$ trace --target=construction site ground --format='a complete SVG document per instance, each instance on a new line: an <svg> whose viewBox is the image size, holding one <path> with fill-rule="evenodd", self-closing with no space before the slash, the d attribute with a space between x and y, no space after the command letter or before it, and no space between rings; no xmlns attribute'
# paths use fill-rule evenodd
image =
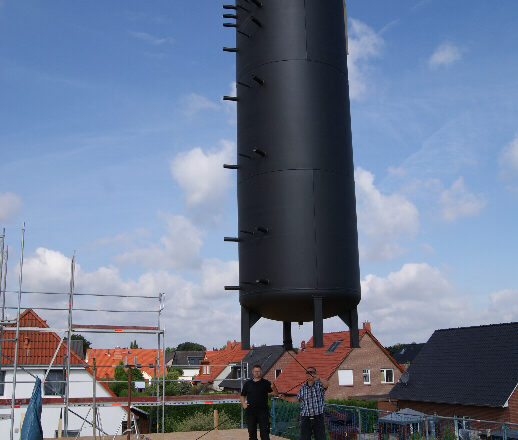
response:
<svg viewBox="0 0 518 440"><path fill-rule="evenodd" d="M195 440L207 432L204 431L194 431L190 432L179 432L152 434L140 434L140 440L145 440L147 436L150 440ZM203 436L203 440L248 440L248 431L245 429L233 429L229 430L222 430L212 431ZM285 440L284 438L270 435L270 440ZM116 440L126 440L128 436L124 435L115 437ZM80 437L76 440L93 440L93 436L87 437ZM105 436L105 439L113 440L113 436ZM73 440L76 438L72 437L70 438L63 438L63 440ZM136 440L136 436L131 434L131 440ZM100 440L99 435L96 440ZM43 439L46 440L52 440L50 439Z"/></svg>

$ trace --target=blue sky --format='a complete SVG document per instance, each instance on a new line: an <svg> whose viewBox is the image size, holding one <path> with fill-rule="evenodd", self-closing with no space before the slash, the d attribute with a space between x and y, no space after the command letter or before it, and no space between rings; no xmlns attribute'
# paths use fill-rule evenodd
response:
<svg viewBox="0 0 518 440"><path fill-rule="evenodd" d="M232 93L235 76L234 55L222 52L221 47L234 45L233 32L222 27L221 3L207 0L186 3L178 1L51 2L0 0L0 224L6 228L10 253L9 285L16 286L20 223L27 221L24 285L25 289L67 291L69 259L76 249L78 262L77 291L150 295L166 291L165 319L168 346L192 339L210 346L221 346L229 339L239 339L238 299L221 288L237 282L237 253L234 244L223 243L222 236L236 233L235 175L221 168L223 162L235 162L236 104L221 101L221 97ZM436 328L518 320L517 234L513 233L518 216L518 31L515 25L518 7L515 1L411 1L349 0L349 64L352 124L356 174L363 296L359 320L371 320L374 334L385 344L426 340ZM151 322L151 314L76 314L76 322ZM252 343L281 343L281 324L262 320L252 330ZM27 297L26 305L56 306L54 297ZM293 329L296 342L311 336L310 324ZM41 311L57 327L63 322L63 314ZM116 302L132 310L146 309L139 300ZM325 331L344 328L335 318L325 321ZM96 345L128 342L91 337ZM143 345L153 342L137 337ZM98 304L81 299L83 305Z"/></svg>

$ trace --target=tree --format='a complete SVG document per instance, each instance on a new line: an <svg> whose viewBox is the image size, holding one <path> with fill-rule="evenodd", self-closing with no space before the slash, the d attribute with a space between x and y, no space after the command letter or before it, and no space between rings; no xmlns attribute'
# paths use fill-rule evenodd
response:
<svg viewBox="0 0 518 440"><path fill-rule="evenodd" d="M386 349L389 353L392 356L404 346L406 344L398 343L391 346L385 347Z"/></svg>
<svg viewBox="0 0 518 440"><path fill-rule="evenodd" d="M180 344L179 344L176 349L178 351L206 351L206 347L200 344L191 342L184 342Z"/></svg>
<svg viewBox="0 0 518 440"><path fill-rule="evenodd" d="M109 384L110 389L119 397L123 397L127 396L128 383L128 370L124 368L122 361L115 367L114 374L114 382ZM142 372L136 368L131 368L132 376L132 384L136 381L143 381L144 379Z"/></svg>
<svg viewBox="0 0 518 440"><path fill-rule="evenodd" d="M136 340L130 342L130 347L128 348L132 349L136 349L140 348Z"/></svg>

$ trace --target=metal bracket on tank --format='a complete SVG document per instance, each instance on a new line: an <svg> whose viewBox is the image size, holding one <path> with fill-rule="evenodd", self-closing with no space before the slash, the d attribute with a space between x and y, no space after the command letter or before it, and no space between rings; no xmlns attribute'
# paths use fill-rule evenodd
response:
<svg viewBox="0 0 518 440"><path fill-rule="evenodd" d="M250 310L243 306L241 306L241 346L242 350L250 350L250 330L261 317L257 312Z"/></svg>
<svg viewBox="0 0 518 440"><path fill-rule="evenodd" d="M350 331L350 348L358 348L360 347L359 343L359 339L358 320L357 308L356 307L352 309L338 314L338 315L343 322L349 327Z"/></svg>
<svg viewBox="0 0 518 440"><path fill-rule="evenodd" d="M262 158L266 157L266 152L258 148L253 148L252 151L259 156L264 157Z"/></svg>

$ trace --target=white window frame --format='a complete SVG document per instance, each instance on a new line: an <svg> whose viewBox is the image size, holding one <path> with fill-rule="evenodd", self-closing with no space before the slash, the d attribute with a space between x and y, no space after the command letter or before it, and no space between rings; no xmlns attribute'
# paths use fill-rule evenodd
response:
<svg viewBox="0 0 518 440"><path fill-rule="evenodd" d="M371 378L370 369L363 369L363 381L364 385L370 385L371 383ZM368 378L366 381L366 377Z"/></svg>
<svg viewBox="0 0 518 440"><path fill-rule="evenodd" d="M338 382L339 386L354 386L353 374L353 370L345 369L341 370L338 370Z"/></svg>
<svg viewBox="0 0 518 440"><path fill-rule="evenodd" d="M384 384L393 384L394 382L394 369L390 368L384 368L380 370L381 372L381 383ZM386 378L386 373L387 371L391 371L392 373L392 381L387 381Z"/></svg>
<svg viewBox="0 0 518 440"><path fill-rule="evenodd" d="M202 375L203 374L207 375L210 374L210 365L203 365Z"/></svg>
<svg viewBox="0 0 518 440"><path fill-rule="evenodd" d="M275 372L275 379L277 379L280 375L281 373L282 375L282 369L276 369Z"/></svg>

